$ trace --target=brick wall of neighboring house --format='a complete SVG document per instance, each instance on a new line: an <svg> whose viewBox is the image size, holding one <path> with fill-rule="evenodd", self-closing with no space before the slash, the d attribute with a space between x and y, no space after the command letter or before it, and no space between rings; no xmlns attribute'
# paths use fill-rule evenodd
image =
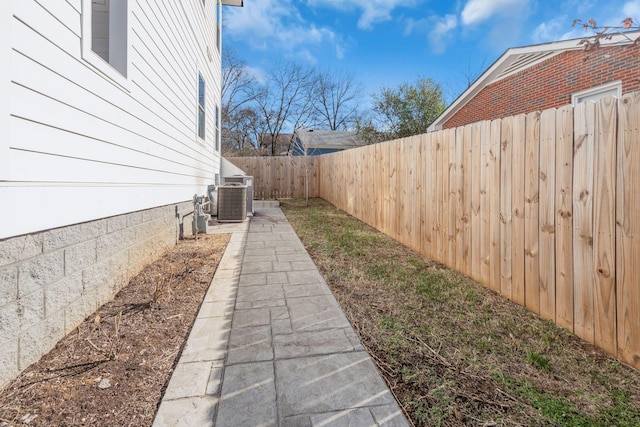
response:
<svg viewBox="0 0 640 427"><path fill-rule="evenodd" d="M100 306L110 300L135 275L146 265L156 259L167 249L175 244L183 220L184 234L191 234L191 217L182 217L194 209L191 201L74 225L7 239L0 241L0 389L29 365L35 362Z"/></svg>
<svg viewBox="0 0 640 427"><path fill-rule="evenodd" d="M538 64L489 85L483 89L469 102L443 125L443 128L452 128L483 120L491 120L570 104L572 94L603 84L621 80L623 94L640 89L640 48L632 46L604 47L589 53L579 50L564 52Z"/></svg>

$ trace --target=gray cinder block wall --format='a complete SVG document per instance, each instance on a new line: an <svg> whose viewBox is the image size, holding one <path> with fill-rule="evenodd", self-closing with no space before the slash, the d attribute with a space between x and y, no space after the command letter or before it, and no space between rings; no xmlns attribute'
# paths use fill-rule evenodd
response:
<svg viewBox="0 0 640 427"><path fill-rule="evenodd" d="M99 307L107 302L145 266L156 259L176 242L180 232L180 222L184 219L184 234L191 234L191 216L183 216L194 209L191 201L175 204L12 238L0 241L0 390L22 371L52 349L58 341L76 327Z"/></svg>

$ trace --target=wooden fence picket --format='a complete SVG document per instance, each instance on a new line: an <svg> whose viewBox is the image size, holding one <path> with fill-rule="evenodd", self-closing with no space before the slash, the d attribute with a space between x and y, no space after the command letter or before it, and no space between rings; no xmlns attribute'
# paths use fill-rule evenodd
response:
<svg viewBox="0 0 640 427"><path fill-rule="evenodd" d="M594 324L595 345L614 355L617 349L616 334L615 250L616 159L617 121L617 100L613 98L606 98L596 104L596 118L594 156L596 160L594 175L594 207L593 216L594 230L593 234L594 262Z"/></svg>
<svg viewBox="0 0 640 427"><path fill-rule="evenodd" d="M555 127L556 110L545 110L540 117L540 122L539 177L539 313L542 318L555 320L555 187Z"/></svg>
<svg viewBox="0 0 640 427"><path fill-rule="evenodd" d="M576 105L574 120L574 166L573 189L573 211L574 231L573 235L574 257L574 302L574 332L581 338L590 343L594 343L594 315L593 240L593 192L595 105L592 101Z"/></svg>
<svg viewBox="0 0 640 427"><path fill-rule="evenodd" d="M570 105L556 110L556 139L555 152L556 164L555 235L556 259L555 266L556 300L556 323L560 326L574 332L574 295L573 252L573 201L572 197L573 177L573 109Z"/></svg>
<svg viewBox="0 0 640 427"><path fill-rule="evenodd" d="M525 192L526 128L526 116L522 115L514 116L512 131L513 130L511 147L512 153L512 165L511 190L512 188L511 207L512 259L512 274L511 278L512 292L512 300L523 306L525 305L525 196Z"/></svg>
<svg viewBox="0 0 640 427"><path fill-rule="evenodd" d="M525 254L525 307L538 315L540 311L540 276L539 253L539 192L540 170L540 112L533 112L527 115L525 150Z"/></svg>
<svg viewBox="0 0 640 427"><path fill-rule="evenodd" d="M617 232L616 247L616 274L618 358L640 369L640 287L638 283L640 276L640 218L638 213L640 205L640 92L623 96L619 104L620 108L618 123L617 166L617 192L616 215Z"/></svg>

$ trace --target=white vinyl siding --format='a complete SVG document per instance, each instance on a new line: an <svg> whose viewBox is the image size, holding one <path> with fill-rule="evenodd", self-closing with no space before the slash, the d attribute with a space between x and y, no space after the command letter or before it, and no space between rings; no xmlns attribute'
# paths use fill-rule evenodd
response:
<svg viewBox="0 0 640 427"><path fill-rule="evenodd" d="M4 94L8 93L10 87L11 75L10 71L12 67L10 54L12 43L11 25L12 21L12 2L8 1L0 1L0 52L5 58L0 67L0 93ZM2 138L0 138L0 191L4 181L9 178L8 172L8 168L10 164L9 157L9 142L11 137L10 120L10 100L4 95L0 101L0 129L2 129Z"/></svg>
<svg viewBox="0 0 640 427"><path fill-rule="evenodd" d="M215 154L213 132L206 132L206 140L194 145L196 120L193 113L194 76L200 71L207 82L207 100L218 102L212 92L220 87L220 57L215 55L211 63L206 57L206 47L215 41L215 27L207 25L200 0L148 2L129 2L129 45L126 87L85 59L82 46L82 0L53 2L21 1L2 2L2 34L11 29L10 37L2 37L0 45L4 46L2 64L11 64L0 71L1 84L7 87L10 101L2 100L0 125L12 131L0 144L0 197L6 209L0 210L0 238L28 233L191 199L194 193L203 194L219 169L219 156Z"/></svg>

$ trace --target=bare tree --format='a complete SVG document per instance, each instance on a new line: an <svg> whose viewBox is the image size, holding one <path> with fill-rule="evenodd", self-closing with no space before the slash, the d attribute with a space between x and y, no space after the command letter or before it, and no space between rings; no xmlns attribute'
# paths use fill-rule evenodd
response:
<svg viewBox="0 0 640 427"><path fill-rule="evenodd" d="M362 85L356 81L353 75L332 71L321 71L316 76L314 98L315 96L314 111L319 126L331 130L345 130L354 127L359 113L363 90Z"/></svg>
<svg viewBox="0 0 640 427"><path fill-rule="evenodd" d="M465 86L465 90L471 86L483 73L486 68L486 64L487 60L485 57L478 66L473 67L469 61L467 61L466 66L460 67L462 68L461 73L463 77Z"/></svg>
<svg viewBox="0 0 640 427"><path fill-rule="evenodd" d="M225 48L222 52L222 87L221 85L222 114L223 120L252 100L251 96L253 81L247 69L246 63L238 57L235 51L231 49Z"/></svg>
<svg viewBox="0 0 640 427"><path fill-rule="evenodd" d="M252 101L261 116L262 124L261 139L262 143L270 146L270 155L276 155L279 140L285 128L296 129L308 123L312 114L314 79L314 74L312 70L293 63L281 63L269 72L268 81L263 85L253 85L251 95ZM288 152L293 146L293 135L288 143Z"/></svg>
<svg viewBox="0 0 640 427"><path fill-rule="evenodd" d="M247 155L255 152L256 148L255 141L258 140L257 136L260 121L260 117L254 109L250 107L247 107L235 110L232 114L227 116L224 126L225 131L222 135L222 142L223 152L228 153L233 153L237 155Z"/></svg>
<svg viewBox="0 0 640 427"><path fill-rule="evenodd" d="M239 58L234 50L225 48L222 52L222 60L223 64L221 94L221 116L222 126L221 139L224 152L234 152L240 154L253 146L256 124L258 116L251 106L253 87L254 83L243 60Z"/></svg>

